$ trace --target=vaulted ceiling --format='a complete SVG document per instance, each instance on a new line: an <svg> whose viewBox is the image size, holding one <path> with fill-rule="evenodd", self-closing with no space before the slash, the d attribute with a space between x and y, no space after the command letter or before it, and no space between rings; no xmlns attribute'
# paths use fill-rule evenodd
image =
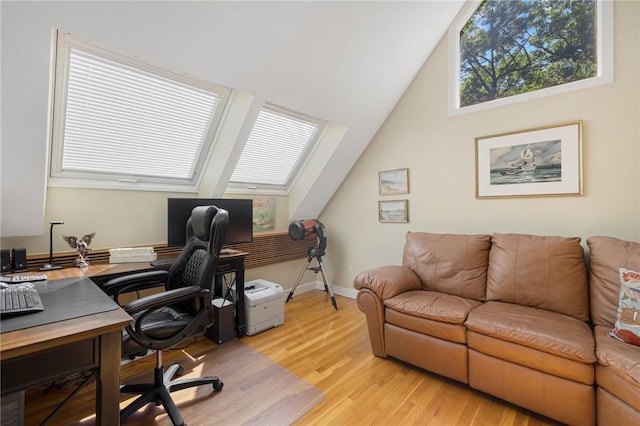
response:
<svg viewBox="0 0 640 426"><path fill-rule="evenodd" d="M110 2L90 1L68 2L2 2L2 86L23 88L2 93L3 152L10 148L15 154L10 161L7 155L2 156L2 220L25 221L19 212L4 211L13 194L33 189L9 187L7 177L20 172L22 158L36 164L46 165L46 120L33 121L34 111L27 106L46 100L49 67L50 29L54 27L93 41L105 47L131 53L160 65L215 82L267 102L335 123L345 134L326 157L324 164L315 164L316 172L296 196L299 201L290 210L294 218L317 217L425 62L464 3L458 0L438 1L336 1L200 1L194 2L168 1ZM40 186L47 179L38 173L34 178ZM39 83L30 85L27 79L34 79Z"/></svg>
<svg viewBox="0 0 640 426"><path fill-rule="evenodd" d="M346 134L327 158L319 160L323 165L314 177L306 181L307 187L298 188L298 198L290 203L291 218L317 217L429 56L464 3L460 1L358 2L274 2L225 5L224 11L219 8L221 31L229 45L212 47L214 52L220 52L220 70L213 70L222 84L262 97L267 101L335 123L346 128ZM226 63L222 58L233 57L232 63Z"/></svg>

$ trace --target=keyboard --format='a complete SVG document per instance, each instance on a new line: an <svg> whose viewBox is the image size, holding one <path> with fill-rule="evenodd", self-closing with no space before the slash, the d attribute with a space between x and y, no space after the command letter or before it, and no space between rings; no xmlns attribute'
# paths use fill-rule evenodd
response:
<svg viewBox="0 0 640 426"><path fill-rule="evenodd" d="M0 276L0 282L11 283L16 283L29 282L36 281L47 280L47 274L20 274L22 275Z"/></svg>
<svg viewBox="0 0 640 426"><path fill-rule="evenodd" d="M23 314L42 311L44 310L43 303L37 290L30 285L22 285L18 284L4 288L0 288L0 314L3 316L19 314Z"/></svg>
<svg viewBox="0 0 640 426"><path fill-rule="evenodd" d="M151 266L156 267L171 266L174 262L177 259L174 258L170 259L160 259L149 262Z"/></svg>

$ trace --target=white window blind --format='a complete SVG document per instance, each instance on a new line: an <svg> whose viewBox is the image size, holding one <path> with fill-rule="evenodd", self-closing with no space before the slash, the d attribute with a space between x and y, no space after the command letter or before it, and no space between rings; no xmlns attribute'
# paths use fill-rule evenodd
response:
<svg viewBox="0 0 640 426"><path fill-rule="evenodd" d="M317 138L320 128L320 122L315 122L292 113L278 110L272 107L264 107L260 112L239 160L231 177L231 182L285 187L289 185Z"/></svg>
<svg viewBox="0 0 640 426"><path fill-rule="evenodd" d="M189 81L189 77L172 73L141 62L138 67L134 58L125 58L120 62L112 52L102 56L95 47L85 50L74 45L62 51L67 54L66 81L66 87L59 88L63 95L59 137L60 145L57 163L52 169L52 176L123 181L194 185L212 141L220 107L226 96L225 91L210 89L199 81Z"/></svg>

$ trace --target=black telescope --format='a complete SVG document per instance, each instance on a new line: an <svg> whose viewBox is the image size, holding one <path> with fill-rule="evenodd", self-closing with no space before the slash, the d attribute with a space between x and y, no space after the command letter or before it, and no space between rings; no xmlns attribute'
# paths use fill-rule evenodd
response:
<svg viewBox="0 0 640 426"><path fill-rule="evenodd" d="M290 223L288 231L289 237L294 240L298 241L311 236L316 236L316 247L310 247L308 250L308 257L306 263L299 276L295 284L292 288L285 302L290 301L306 270L310 270L316 273L320 272L322 276L325 290L330 296L333 306L337 311L337 304L323 267L322 258L325 254L327 243L326 230L324 225L319 221L315 219L308 219L306 220L294 221ZM310 268L309 264L315 257L318 266Z"/></svg>
<svg viewBox="0 0 640 426"><path fill-rule="evenodd" d="M313 235L317 236L317 247L308 249L308 255L314 257L323 256L325 253L327 242L325 226L322 223L315 219L307 219L309 220L295 221L290 224L288 232L290 238L297 241Z"/></svg>

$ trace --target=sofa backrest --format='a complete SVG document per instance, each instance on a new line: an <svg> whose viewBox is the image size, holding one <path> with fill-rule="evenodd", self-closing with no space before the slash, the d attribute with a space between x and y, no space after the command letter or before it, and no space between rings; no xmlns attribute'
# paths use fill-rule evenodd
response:
<svg viewBox="0 0 640 426"><path fill-rule="evenodd" d="M565 314L584 321L589 319L587 275L583 250L580 237L539 236L519 234L504 234L494 233L492 239L492 245L489 256L486 300L494 300L534 307Z"/></svg>
<svg viewBox="0 0 640 426"><path fill-rule="evenodd" d="M491 235L438 234L419 232L408 232L406 238L402 263L414 271L420 279L424 289L437 291L466 298L483 301L485 297L488 257L491 241Z"/></svg>
<svg viewBox="0 0 640 426"><path fill-rule="evenodd" d="M611 327L615 324L619 300L619 268L624 267L640 272L640 243L626 241L610 237L594 236L587 239L587 243L590 252L589 256L590 270L589 282L591 317L593 324Z"/></svg>

